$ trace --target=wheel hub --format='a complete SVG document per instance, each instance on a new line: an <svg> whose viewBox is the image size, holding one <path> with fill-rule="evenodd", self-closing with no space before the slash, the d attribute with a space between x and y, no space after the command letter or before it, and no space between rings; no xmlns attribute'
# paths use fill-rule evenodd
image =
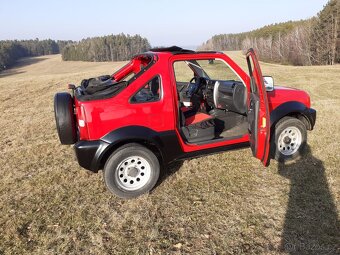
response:
<svg viewBox="0 0 340 255"><path fill-rule="evenodd" d="M130 168L128 168L127 171L127 175L131 177L136 177L139 173L139 172L138 168L134 167Z"/></svg>
<svg viewBox="0 0 340 255"><path fill-rule="evenodd" d="M287 136L285 136L284 139L284 143L289 144L291 143L291 138Z"/></svg>

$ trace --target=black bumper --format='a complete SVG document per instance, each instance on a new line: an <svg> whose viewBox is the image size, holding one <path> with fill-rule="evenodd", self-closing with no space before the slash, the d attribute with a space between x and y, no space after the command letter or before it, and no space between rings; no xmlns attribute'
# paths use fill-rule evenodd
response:
<svg viewBox="0 0 340 255"><path fill-rule="evenodd" d="M101 165L101 160L104 153L103 152L107 149L110 144L100 140L95 140L97 141L78 141L74 146L75 151L78 162L80 166L86 169L91 171L96 172L100 169Z"/></svg>

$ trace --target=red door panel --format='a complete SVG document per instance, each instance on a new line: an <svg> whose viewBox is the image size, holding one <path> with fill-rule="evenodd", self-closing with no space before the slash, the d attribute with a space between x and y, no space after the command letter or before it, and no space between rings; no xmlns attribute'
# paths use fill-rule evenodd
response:
<svg viewBox="0 0 340 255"><path fill-rule="evenodd" d="M264 84L261 70L255 53L253 49L250 49L247 54L247 61L249 70L250 82L250 93L248 105L248 112L249 134L250 143L252 151L254 156L262 161L265 166L269 163L269 154L270 146L269 142L270 136L270 123L269 108L268 104L267 93Z"/></svg>

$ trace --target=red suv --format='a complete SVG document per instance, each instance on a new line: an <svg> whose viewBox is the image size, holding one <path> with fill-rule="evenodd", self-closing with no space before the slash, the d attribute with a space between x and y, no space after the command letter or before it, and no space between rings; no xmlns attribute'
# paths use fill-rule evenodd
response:
<svg viewBox="0 0 340 255"><path fill-rule="evenodd" d="M197 52L174 47L154 49L133 57L131 61L114 74L83 80L79 86L69 85L72 93L56 93L54 100L55 117L59 137L62 144L74 144L76 155L80 166L95 172L103 168L105 182L109 190L120 197L127 198L135 197L152 189L158 180L161 167L171 162L251 145L252 154L267 166L271 157L281 161L298 157L306 144L307 134L306 130L312 130L316 120L316 111L310 108L310 97L305 91L284 87L274 87L273 77L263 77L255 52L251 48L247 54L248 74L226 55L220 52Z"/></svg>

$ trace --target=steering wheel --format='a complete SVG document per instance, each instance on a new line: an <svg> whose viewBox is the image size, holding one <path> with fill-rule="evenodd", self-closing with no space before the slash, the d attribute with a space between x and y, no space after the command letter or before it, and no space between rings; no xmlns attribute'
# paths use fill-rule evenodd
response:
<svg viewBox="0 0 340 255"><path fill-rule="evenodd" d="M188 84L187 87L188 88L193 81L194 81L194 79L196 84L197 77L195 76L192 78L191 79Z"/></svg>
<svg viewBox="0 0 340 255"><path fill-rule="evenodd" d="M198 90L200 86L200 79L197 77L193 77L189 82L187 85L186 90L185 92L188 97L190 97L194 95ZM192 82L195 80L195 83Z"/></svg>

